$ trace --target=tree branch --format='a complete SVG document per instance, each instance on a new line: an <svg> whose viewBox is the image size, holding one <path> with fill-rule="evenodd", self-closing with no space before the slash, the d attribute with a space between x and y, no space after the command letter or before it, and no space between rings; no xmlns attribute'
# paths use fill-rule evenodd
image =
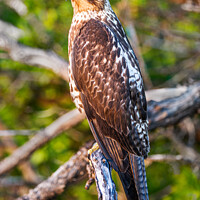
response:
<svg viewBox="0 0 200 200"><path fill-rule="evenodd" d="M148 102L148 112L149 120L150 124L149 129L152 130L158 127L164 127L178 123L181 120L187 116L189 116L195 113L200 107L200 82L197 83L187 88L186 92L185 92L181 95L177 97L166 99L159 102L151 101Z"/></svg>
<svg viewBox="0 0 200 200"><path fill-rule="evenodd" d="M45 51L40 49L28 47L24 45L19 44L14 40L7 36L6 33L0 33L0 49L6 51L11 59L28 65L35 66L43 67L51 70L56 74L65 80L68 81L68 64L67 62L52 51Z"/></svg>
<svg viewBox="0 0 200 200"><path fill-rule="evenodd" d="M24 32L20 29L8 23L1 20L0 21L0 33L2 33L9 36L10 37L16 40L20 38L20 37L24 35Z"/></svg>
<svg viewBox="0 0 200 200"><path fill-rule="evenodd" d="M176 88L174 91L174 98L165 99L159 102L151 101L148 102L149 104L148 108L150 125L149 124L149 129L152 130L158 127L163 127L177 123L185 117L194 114L199 109L200 105L200 83L197 83L187 88L187 90L178 97L176 96ZM85 114L80 114L78 110L74 110L64 115L47 127L42 131L37 134L29 141L22 146L17 149L14 153L0 162L0 175L1 175L7 172L17 165L17 164L26 159L37 149L43 145L51 139L56 136L64 130L70 128L80 122L85 118ZM179 91L179 88L177 88L177 91ZM166 89L166 93L169 91ZM148 90L147 92L147 98L148 96ZM162 90L159 91L162 93ZM159 92L155 93L158 94Z"/></svg>
<svg viewBox="0 0 200 200"><path fill-rule="evenodd" d="M188 87L186 86L180 86L182 87L172 88L168 88L154 89L146 91L146 97L147 101L161 101L166 99L173 98L177 97L181 95L188 90Z"/></svg>
<svg viewBox="0 0 200 200"><path fill-rule="evenodd" d="M39 132L25 144L14 151L14 153L0 162L0 175L4 174L10 170L22 161L26 159L37 149L50 140L55 137L60 133L72 127L80 122L85 118L85 114L80 114L78 110L77 109L72 111L68 113L59 118L54 122L43 130Z"/></svg>
<svg viewBox="0 0 200 200"><path fill-rule="evenodd" d="M85 178L86 170L86 166L88 163L87 157L88 153L88 148L89 150L94 142L94 141L88 143L78 151L78 153L73 156L70 160L63 165L46 180L41 183L34 189L29 191L29 193L17 199L18 200L32 200L43 199L43 200L51 198L56 195L62 193L65 187L71 183L81 179ZM112 180L111 174L110 167L107 161L103 155L100 149L94 152L93 152L91 157L91 161L94 167L96 176L96 182L99 199L108 200L106 199L112 200L117 200L117 195L114 183ZM185 158L181 155L177 155L155 154L157 155L152 155L148 157L145 161L146 166L150 165L154 162L174 162L178 161L185 162L191 164L197 163L197 161L192 158ZM104 184L107 183L109 182L109 184ZM198 163L199 165L199 160Z"/></svg>
<svg viewBox="0 0 200 200"><path fill-rule="evenodd" d="M84 178L85 178L87 174L86 171L86 166L88 163L88 159L87 157L88 153L88 149L91 148L91 147L94 142L95 141L90 141L83 147L67 162L63 165L46 180L41 183L34 189L29 191L30 192L26 195L17 199L18 200L35 200L42 199L42 200L51 198L54 196L59 194L63 192L65 187L70 184L74 182L79 181Z"/></svg>
<svg viewBox="0 0 200 200"><path fill-rule="evenodd" d="M112 169L109 164L105 157L100 149L99 149L95 151L90 155L90 159L95 172L95 180L98 193L98 199L101 200L117 200L117 196L116 187L112 179L111 171ZM96 143L95 144L96 146Z"/></svg>
<svg viewBox="0 0 200 200"><path fill-rule="evenodd" d="M150 106L149 105L150 113L149 119L150 121L150 129L153 129L159 127L177 123L179 121L187 115L195 113L200 106L200 83L196 83L185 90L185 88L181 88L181 95L177 97L175 93L173 98L165 99L159 102L151 101L149 102ZM149 158L150 162L158 160L164 160L169 161L176 160L180 160L191 163L195 160L198 161L197 157L189 159L188 157L184 158L181 156L171 155L173 156L166 156L162 155L164 156L157 156L151 157ZM41 186L34 191L38 191L40 187L43 188L45 186L39 185ZM51 190L55 192L54 188ZM176 89L180 92L179 88ZM160 92L163 93L162 89ZM53 187L52 184L51 183L51 187ZM165 95L165 97L167 96L169 95ZM77 112L77 116L79 115ZM0 168L1 170L1 166L0 164Z"/></svg>

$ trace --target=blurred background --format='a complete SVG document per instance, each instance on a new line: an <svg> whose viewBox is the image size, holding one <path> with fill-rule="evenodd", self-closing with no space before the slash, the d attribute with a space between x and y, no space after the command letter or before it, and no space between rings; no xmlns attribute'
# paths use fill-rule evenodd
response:
<svg viewBox="0 0 200 200"><path fill-rule="evenodd" d="M72 18L73 12L70 0L66 1L62 0L0 0L0 130L30 130L28 135L15 134L15 136L0 135L0 160L10 155L17 147L22 145L27 141L39 130L44 128L53 122L60 116L75 108L70 96L68 83L49 70L28 65L11 55L11 48L14 48L16 43L47 51L51 50L67 61L68 57L68 34ZM200 80L200 1L168 0L110 0L112 7L122 23L135 49L140 61L146 89L165 88L192 84ZM55 170L77 152L81 145L93 137L85 119L84 121L50 141L32 154L25 166L20 165L5 175L0 177L0 200L8 200L13 199L23 194L51 175ZM161 199L166 200L178 199L185 200L193 200L200 199L200 174L198 166L186 164L182 162L162 162L148 163L147 176L150 199L155 200ZM160 128L150 132L151 144L151 150L150 155L159 154L179 154L174 143L166 134L170 131L176 134L182 143L198 152L200 151L200 125L199 114L186 118L174 127ZM59 195L54 199L83 200L97 199L97 194L95 184L87 192L84 188L85 180L79 183L68 187L63 194ZM118 178L114 172L114 178L120 199L124 199Z"/></svg>

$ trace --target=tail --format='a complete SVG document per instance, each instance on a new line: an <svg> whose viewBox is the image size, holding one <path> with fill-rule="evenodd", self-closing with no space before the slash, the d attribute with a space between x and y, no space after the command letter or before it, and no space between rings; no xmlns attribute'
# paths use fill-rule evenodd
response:
<svg viewBox="0 0 200 200"><path fill-rule="evenodd" d="M125 173L123 173L119 172L119 176L123 185L125 193L126 193L127 200L149 200L148 193L147 183L146 178L146 173L144 163L144 158L142 157L138 157L132 154L129 154L130 167L129 167Z"/></svg>

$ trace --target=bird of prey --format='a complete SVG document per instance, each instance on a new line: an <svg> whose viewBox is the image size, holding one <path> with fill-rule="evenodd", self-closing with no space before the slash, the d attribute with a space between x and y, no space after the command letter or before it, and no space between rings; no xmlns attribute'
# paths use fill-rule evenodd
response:
<svg viewBox="0 0 200 200"><path fill-rule="evenodd" d="M111 165L118 173L120 178L128 200L148 200L148 193L144 163L144 159L150 150L148 134L148 130L147 107L143 83L138 61L122 27L120 22L112 9L108 0L71 0L74 12L73 18L69 34L69 63L70 91L73 100L80 112L85 111L90 127L95 139L104 155Z"/></svg>

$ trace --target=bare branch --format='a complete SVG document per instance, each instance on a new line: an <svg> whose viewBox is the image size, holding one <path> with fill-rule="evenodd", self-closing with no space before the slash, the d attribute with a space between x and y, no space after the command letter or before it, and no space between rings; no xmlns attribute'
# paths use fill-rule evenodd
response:
<svg viewBox="0 0 200 200"><path fill-rule="evenodd" d="M55 137L63 131L68 129L72 127L80 122L85 118L85 114L80 114L78 110L73 110L59 118L54 122L43 130L38 133L26 143L22 146L15 150L13 154L2 161L0 163L0 175L1 175L7 172L18 164L22 161L28 158L36 149L40 147L51 139Z"/></svg>
<svg viewBox="0 0 200 200"><path fill-rule="evenodd" d="M86 173L86 166L88 163L87 157L88 153L87 152L91 147L94 142L94 140L84 147L75 155L67 162L63 165L49 178L41 183L34 189L30 190L29 194L25 195L22 197L18 198L18 200L26 200L33 199L31 200L40 199L48 199L52 197L57 194L59 194L64 191L65 186L72 182L75 182L75 180L79 180L86 177L82 175ZM97 188L99 196L99 199L117 199L117 195L115 187L111 177L111 173L109 165L107 162L100 149L92 153L91 160L95 170ZM192 158L186 158L182 155L174 155L158 154L156 155L152 155L148 157L145 161L146 166L150 165L154 162L174 162L178 161L185 162L191 164L199 164L199 160ZM104 180L105 181L110 183L109 184L105 184Z"/></svg>
<svg viewBox="0 0 200 200"><path fill-rule="evenodd" d="M79 181L87 176L86 170L86 166L88 165L88 150L91 148L94 141L86 143L86 145L79 150L70 160L63 165L46 180L39 184L37 187L32 190L30 190L28 194L18 198L17 200L28 200L47 199L51 198L56 195L62 193L65 187L72 183ZM95 171L95 179L99 196L99 199L105 200L109 199L110 200L117 200L117 194L115 185L112 179L111 173L111 169L108 162L103 155L100 149L98 149L91 154L91 162L94 167Z"/></svg>
<svg viewBox="0 0 200 200"><path fill-rule="evenodd" d="M24 32L20 29L19 29L16 27L8 23L1 20L0 21L0 33L2 33L9 36L10 37L16 40L19 39L22 35L23 37Z"/></svg>
<svg viewBox="0 0 200 200"><path fill-rule="evenodd" d="M177 97L181 95L185 92L187 91L188 87L186 86L180 86L182 87L172 88L165 88L149 90L146 93L147 102L148 101L152 100L155 101L161 101L165 99Z"/></svg>
<svg viewBox="0 0 200 200"><path fill-rule="evenodd" d="M46 180L41 183L34 189L30 190L29 194L25 195L22 197L18 198L18 200L26 200L33 199L31 200L40 199L48 199L58 194L62 193L65 187L71 183L81 179L85 178L86 170L86 165L88 164L87 155L88 150L94 142L94 140L84 147L75 155L67 162L63 165L53 174ZM117 199L116 189L111 177L111 173L109 165L107 161L103 155L100 149L92 153L91 160L95 170L97 188L99 196L99 199ZM150 165L154 162L175 162L179 161L191 164L199 164L199 161L195 160L192 158L186 158L181 155L177 155L155 154L157 155L152 155L148 157L145 161L146 166ZM107 184L103 181L110 182Z"/></svg>
<svg viewBox="0 0 200 200"><path fill-rule="evenodd" d="M7 35L0 33L0 49L6 51L12 60L20 62L28 65L35 66L43 67L51 70L56 74L65 80L68 81L68 63L52 51L45 51L40 49L28 47L24 45L19 44L15 41L7 36Z"/></svg>
<svg viewBox="0 0 200 200"><path fill-rule="evenodd" d="M151 130L156 128L159 127L164 127L170 125L176 124L177 123L184 118L193 114L200 108L200 82L197 83L187 88L186 92L181 95L177 97L166 99L159 102L151 101L148 102L148 113L150 125L149 129Z"/></svg>
<svg viewBox="0 0 200 200"><path fill-rule="evenodd" d="M112 169L109 164L105 157L100 149L98 149L91 154L90 157L91 162L94 168L95 174L95 180L98 193L98 199L107 200L117 200L117 194L115 185L112 179L111 171Z"/></svg>
<svg viewBox="0 0 200 200"><path fill-rule="evenodd" d="M30 192L26 195L17 199L18 200L29 200L48 199L58 194L62 193L65 187L70 184L76 181L80 181L81 179L85 178L87 174L86 171L86 166L88 163L88 158L87 160L88 153L88 149L91 148L91 147L94 142L92 141L93 142L89 142L83 147L67 162L63 165L46 180L41 183L34 189L29 191Z"/></svg>

